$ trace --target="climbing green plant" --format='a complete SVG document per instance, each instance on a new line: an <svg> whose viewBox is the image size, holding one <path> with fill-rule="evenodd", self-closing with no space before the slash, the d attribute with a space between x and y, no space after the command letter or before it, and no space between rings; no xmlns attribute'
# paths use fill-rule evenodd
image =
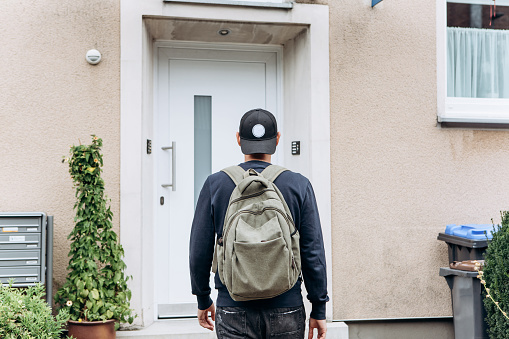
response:
<svg viewBox="0 0 509 339"><path fill-rule="evenodd" d="M8 285L0 285L0 338L11 339L57 339L61 337L65 324L69 317L66 309L61 310L56 317L53 317L51 309L43 298L45 294L43 285L39 284L25 288L13 287L12 283Z"/></svg>
<svg viewBox="0 0 509 339"><path fill-rule="evenodd" d="M484 304L487 315L488 333L491 339L509 338L509 320L507 313L509 310L509 210L502 212L502 220L501 224L498 228L494 228L493 237L488 246L485 256L485 261L483 269L479 273L479 277L484 287Z"/></svg>
<svg viewBox="0 0 509 339"><path fill-rule="evenodd" d="M71 320L82 321L93 321L115 319L119 321L133 323L133 312L130 308L131 292L127 285L129 277L124 274L125 264L123 260L124 251L113 228L112 221L113 214L106 199L104 181L101 176L103 161L103 157L101 153L102 139L92 135L92 144L86 145L70 146L70 157L63 159L69 163L69 171L76 190L76 202L74 206L76 214L74 220L75 226L68 237L71 241L69 256L68 274L65 283L57 292L55 296L55 302L69 311Z"/></svg>

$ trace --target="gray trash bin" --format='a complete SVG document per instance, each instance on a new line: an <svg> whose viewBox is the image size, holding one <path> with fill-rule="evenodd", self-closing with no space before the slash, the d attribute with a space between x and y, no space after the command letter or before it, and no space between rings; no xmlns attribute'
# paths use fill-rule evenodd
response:
<svg viewBox="0 0 509 339"><path fill-rule="evenodd" d="M486 314L483 303L482 288L480 281L477 277L478 273L474 272L457 270L446 267L441 267L439 274L445 278L451 290L455 339L480 339L489 338L486 332L487 326L485 322Z"/></svg>

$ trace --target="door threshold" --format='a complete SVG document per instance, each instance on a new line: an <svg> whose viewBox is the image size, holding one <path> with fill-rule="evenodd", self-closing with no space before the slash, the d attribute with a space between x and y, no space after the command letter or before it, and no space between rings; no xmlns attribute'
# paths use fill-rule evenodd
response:
<svg viewBox="0 0 509 339"><path fill-rule="evenodd" d="M195 301L191 303L167 304L158 304L158 319L168 319L191 318L196 318L197 316L198 305Z"/></svg>

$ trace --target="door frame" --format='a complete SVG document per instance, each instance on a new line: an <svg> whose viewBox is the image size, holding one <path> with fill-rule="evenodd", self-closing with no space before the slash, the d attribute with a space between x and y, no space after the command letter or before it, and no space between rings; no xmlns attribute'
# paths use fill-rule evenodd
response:
<svg viewBox="0 0 509 339"><path fill-rule="evenodd" d="M327 305L327 319L332 320L332 311L334 307L334 286L341 287L340 283L333 284L331 247L332 241L331 218L330 115L329 48L329 7L325 5L294 3L293 8L288 10L269 7L252 8L243 6L212 5L193 3L166 3L159 0L123 0L120 7L120 195L120 240L125 252L126 273L134 278L128 282L132 292L131 306L138 315L133 326L149 326L154 320L152 281L155 268L152 253L154 231L152 207L154 194L150 175L153 171L153 161L147 151L147 141L153 137L152 123L153 115L153 41L161 38L162 31L150 26L150 18L162 21L176 19L189 21L212 20L222 23L238 23L255 31L258 26L273 25L290 28L298 26L304 29L291 36L286 35L283 45L283 54L284 109L287 143L292 140L301 140L301 155L285 159L286 164L307 176L313 183L321 218L327 262L328 290L331 301ZM201 41L212 41L204 37ZM166 40L175 40L171 36Z"/></svg>
<svg viewBox="0 0 509 339"><path fill-rule="evenodd" d="M161 101L171 97L171 93L164 97L169 88L162 85L159 75L165 71L160 69L160 58L178 60L221 61L251 63L249 62L264 63L275 57L275 70L267 70L276 76L276 110L275 114L278 120L278 128L282 133L281 142L283 142L284 132L282 88L282 46L265 46L246 44L239 45L217 44L198 42L155 41L154 46L153 76L154 104L153 128L154 132L152 145L154 157L154 173L152 173L154 194L159 187L158 176L158 157L155 156L162 145L158 144L159 138L157 134L162 112L159 105ZM154 270L153 293L155 319L159 319L161 312L169 315L163 318L182 317L191 317L196 315L196 306L189 304L161 304L157 294L162 292L162 286L157 279L159 270ZM161 266L168 266L170 258L159 258L161 248L157 240L159 234L157 225L162 222L159 205L154 202L153 207L154 220L153 224L154 232L153 241L154 245L152 258L155 264ZM277 160L278 164L284 165L284 158L285 148L277 152ZM177 309L184 313L178 315L171 315ZM170 198L167 203L172 203ZM172 272L168 272L170 276Z"/></svg>

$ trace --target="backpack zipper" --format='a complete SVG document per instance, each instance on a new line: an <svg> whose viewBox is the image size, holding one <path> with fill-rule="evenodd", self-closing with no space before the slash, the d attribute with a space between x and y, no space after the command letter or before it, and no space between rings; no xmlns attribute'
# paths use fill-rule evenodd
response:
<svg viewBox="0 0 509 339"><path fill-rule="evenodd" d="M244 196L241 197L234 200L229 203L230 205L234 203L236 203L240 201L248 199L261 195L266 192L273 191L271 192L275 192L275 190L271 189L266 189L259 192Z"/></svg>
<svg viewBox="0 0 509 339"><path fill-rule="evenodd" d="M230 221L226 230L227 231L223 230L223 235L222 240L223 238L223 245L226 241L226 238L234 219L238 217L240 214L245 213L249 213L255 215L259 215L263 213L264 211L269 210L273 210L279 213L294 227L294 232L289 236L292 236L297 233L297 230L294 223L292 219L288 217L286 213L285 213L279 209L271 207L266 207L261 210L262 211L254 212L246 210L242 210L237 212L231 217ZM226 251L224 251L223 255L223 259L224 261L226 255ZM292 254L292 258L293 260L293 256Z"/></svg>

